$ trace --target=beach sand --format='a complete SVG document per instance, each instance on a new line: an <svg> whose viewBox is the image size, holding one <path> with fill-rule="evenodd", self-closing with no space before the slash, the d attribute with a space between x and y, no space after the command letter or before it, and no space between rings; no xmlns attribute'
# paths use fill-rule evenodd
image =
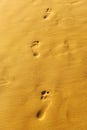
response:
<svg viewBox="0 0 87 130"><path fill-rule="evenodd" d="M0 3L0 130L87 130L87 0L1 0Z"/></svg>

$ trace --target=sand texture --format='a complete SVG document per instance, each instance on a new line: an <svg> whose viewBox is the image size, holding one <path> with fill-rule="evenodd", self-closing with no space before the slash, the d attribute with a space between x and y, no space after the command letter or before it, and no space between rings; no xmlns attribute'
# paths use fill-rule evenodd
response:
<svg viewBox="0 0 87 130"><path fill-rule="evenodd" d="M87 130L87 0L0 0L0 130Z"/></svg>

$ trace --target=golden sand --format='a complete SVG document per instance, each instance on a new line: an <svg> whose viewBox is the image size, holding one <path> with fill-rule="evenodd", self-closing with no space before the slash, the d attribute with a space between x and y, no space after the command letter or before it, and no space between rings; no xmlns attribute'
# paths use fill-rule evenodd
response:
<svg viewBox="0 0 87 130"><path fill-rule="evenodd" d="M87 0L0 0L0 130L87 130Z"/></svg>

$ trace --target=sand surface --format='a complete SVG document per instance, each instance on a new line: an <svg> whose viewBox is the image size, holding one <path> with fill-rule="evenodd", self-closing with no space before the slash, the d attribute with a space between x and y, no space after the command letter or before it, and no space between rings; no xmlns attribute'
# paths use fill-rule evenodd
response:
<svg viewBox="0 0 87 130"><path fill-rule="evenodd" d="M0 0L0 130L87 130L87 0Z"/></svg>

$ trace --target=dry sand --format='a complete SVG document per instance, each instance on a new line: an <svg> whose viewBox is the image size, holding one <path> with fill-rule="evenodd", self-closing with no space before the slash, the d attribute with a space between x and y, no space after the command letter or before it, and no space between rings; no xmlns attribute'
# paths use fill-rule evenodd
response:
<svg viewBox="0 0 87 130"><path fill-rule="evenodd" d="M0 0L0 130L87 130L87 0Z"/></svg>

